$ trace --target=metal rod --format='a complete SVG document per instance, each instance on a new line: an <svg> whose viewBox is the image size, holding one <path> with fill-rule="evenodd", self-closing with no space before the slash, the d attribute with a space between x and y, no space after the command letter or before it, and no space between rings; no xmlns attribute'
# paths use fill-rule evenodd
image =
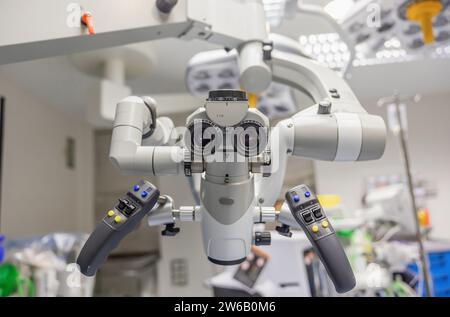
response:
<svg viewBox="0 0 450 317"><path fill-rule="evenodd" d="M408 187L412 205L413 218L414 218L416 230L416 240L418 244L419 250L420 259L422 266L422 273L424 278L426 294L426 298L431 296L431 288L427 257L423 243L423 239L422 234L420 228L420 224L417 215L417 208L415 196L414 191L414 187L411 170L410 161L407 145L406 135L403 128L404 124L403 125L400 109L400 101L397 99L395 102L395 106L398 119L399 129L399 136L401 144L401 148L407 177Z"/></svg>

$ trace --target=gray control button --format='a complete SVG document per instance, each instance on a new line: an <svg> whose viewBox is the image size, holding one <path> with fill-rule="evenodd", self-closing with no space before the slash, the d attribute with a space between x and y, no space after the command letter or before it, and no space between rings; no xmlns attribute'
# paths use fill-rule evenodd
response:
<svg viewBox="0 0 450 317"><path fill-rule="evenodd" d="M309 212L305 212L307 213L302 214L303 219L307 224L312 222L314 220L311 213Z"/></svg>
<svg viewBox="0 0 450 317"><path fill-rule="evenodd" d="M315 218L318 219L322 218L323 216L322 211L321 213L321 209L322 208L318 207L312 210L312 211L314 215Z"/></svg>

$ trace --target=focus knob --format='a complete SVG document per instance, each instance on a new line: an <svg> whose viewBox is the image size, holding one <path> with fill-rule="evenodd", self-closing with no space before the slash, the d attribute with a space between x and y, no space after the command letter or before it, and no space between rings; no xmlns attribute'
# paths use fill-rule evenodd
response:
<svg viewBox="0 0 450 317"><path fill-rule="evenodd" d="M158 10L166 14L170 13L170 12L176 4L177 4L178 0L157 0L156 3Z"/></svg>
<svg viewBox="0 0 450 317"><path fill-rule="evenodd" d="M255 232L255 244L256 246L265 245L270 245L271 243L271 236L270 232Z"/></svg>
<svg viewBox="0 0 450 317"><path fill-rule="evenodd" d="M247 96L245 91L237 90L214 90L209 92L208 101L248 101Z"/></svg>

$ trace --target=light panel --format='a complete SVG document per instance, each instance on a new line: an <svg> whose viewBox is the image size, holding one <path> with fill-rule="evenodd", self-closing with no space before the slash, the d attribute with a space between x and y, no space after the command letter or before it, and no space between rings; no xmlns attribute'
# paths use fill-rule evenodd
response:
<svg viewBox="0 0 450 317"><path fill-rule="evenodd" d="M208 91L219 89L240 89L239 84L239 73L237 52L234 50L227 52L224 50L213 50L199 53L192 58L188 64L186 75L186 84L189 91L192 95L204 98L208 97ZM258 105L258 109L270 118L276 118L289 116L298 111L298 109L292 89L285 85L273 82L266 91L259 96Z"/></svg>
<svg viewBox="0 0 450 317"><path fill-rule="evenodd" d="M450 44L439 46L430 46L428 50L417 53L412 52L406 49L400 40L395 36L384 42L375 54L367 49L367 47L360 45L356 46L356 57L353 63L354 67L388 63L405 62L430 58L450 58ZM325 34L316 34L300 36L299 41L306 53L310 55L320 63L330 68L337 70L342 69L350 58L350 54L347 47L343 41L341 41L337 33L329 33Z"/></svg>

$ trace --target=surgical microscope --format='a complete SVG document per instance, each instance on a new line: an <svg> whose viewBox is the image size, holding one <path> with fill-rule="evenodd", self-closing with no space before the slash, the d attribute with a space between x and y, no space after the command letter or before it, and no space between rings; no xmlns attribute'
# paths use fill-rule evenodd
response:
<svg viewBox="0 0 450 317"><path fill-rule="evenodd" d="M195 173L201 174L201 206L185 206L175 209L173 199L167 196L160 196L142 207L138 200L153 195L155 186L137 183L102 221L86 244L78 260L83 273L92 275L108 254L129 231L120 229L135 226L135 222L127 222L147 212L149 226L166 225L163 235L175 235L180 230L174 226L177 221L200 221L202 230L204 250L210 262L222 265L240 264L249 254L251 245L270 245L270 234L266 232L254 232L252 224L279 221L282 225L276 229L283 235L289 236L289 227L300 227L307 235L325 266L338 292L346 292L354 287L355 281L350 265L330 223L313 192L305 185L296 187L286 192L286 201L291 213L283 212L278 213L273 207L282 185L288 154L315 159L334 161L351 161L377 159L384 153L385 127L382 118L367 114L358 107L359 112L343 112L359 105L351 91L339 76L297 56L280 56L271 66L287 64L289 70L304 70L306 66L319 68L332 82L333 86L327 86L328 81L315 81L326 95L319 103L281 122L270 130L268 119L256 109L249 108L245 92L233 90L211 91L205 104L187 118L182 143L173 145L153 145L179 139L179 136L166 137L169 130L163 131L164 120L155 116L155 101L148 97L128 97L118 103L114 125L110 153L111 161L123 172L161 176L183 174L189 178Z"/></svg>
<svg viewBox="0 0 450 317"><path fill-rule="evenodd" d="M31 13L18 11L21 5L14 6L20 1L11 2L11 14L25 36L10 36L0 40L0 64L53 56L166 38L210 42L227 50L236 49L239 55L240 83L242 90L228 90L210 91L207 101L187 118L185 130L179 134L169 117L157 117L157 102L150 97L130 96L117 103L109 156L113 164L124 174L159 176L178 175L201 175L200 202L199 206L180 206L177 210L173 198L161 194L154 185L146 181L135 184L114 205L90 236L77 260L82 273L92 276L119 242L140 223L146 215L149 226L164 225L163 236L178 234L177 221L196 221L201 223L204 252L211 262L223 265L238 264L246 258L252 245L270 245L270 233L254 231L254 223L280 222L277 231L289 237L291 227L303 229L322 260L339 293L352 289L355 281L350 265L332 227L314 194L306 185L297 186L286 193L286 208L276 212L274 206L282 187L288 156L297 156L317 160L344 162L373 160L381 158L385 147L386 131L383 119L367 113L343 78L306 57L278 51L268 37L262 1L158 0L136 0L133 6L113 5L108 1L80 1L80 13L88 9L96 27L95 34L88 35L83 25L65 26L66 19L48 19L45 29L38 27L33 17L47 14L50 4L54 13L66 14L73 0L44 1ZM257 110L249 107L246 92L259 94L273 81L287 85L306 94L315 104L270 128L268 118ZM12 25L7 15L0 25Z"/></svg>

